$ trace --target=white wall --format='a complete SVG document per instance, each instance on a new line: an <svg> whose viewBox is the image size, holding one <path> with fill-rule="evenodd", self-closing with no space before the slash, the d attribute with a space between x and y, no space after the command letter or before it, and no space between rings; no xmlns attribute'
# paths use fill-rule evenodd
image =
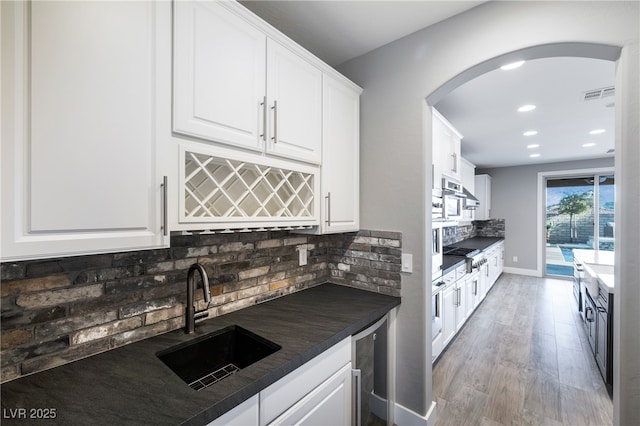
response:
<svg viewBox="0 0 640 426"><path fill-rule="evenodd" d="M624 87L624 91L616 91L616 227L615 231L616 245L615 261L616 267L614 305L614 352L614 388L614 424L627 425L640 425L640 310L638 306L640 302L640 262L638 262L638 251L640 247L640 82L640 46L637 42L624 50L618 64L616 87Z"/></svg>
<svg viewBox="0 0 640 426"><path fill-rule="evenodd" d="M613 171L614 165L614 157L601 159L553 163L486 169L479 169L477 173L485 173L492 176L492 186L491 217L505 219L505 267L530 270L529 275L536 275L539 253L537 247L538 237L538 196L537 189L539 172L587 169L610 167ZM513 255L518 257L517 264L512 261Z"/></svg>
<svg viewBox="0 0 640 426"><path fill-rule="evenodd" d="M397 320L397 378L396 397L399 404L424 417L431 403L431 347L426 336L430 335L430 324L425 319L430 315L429 280L430 260L425 248L425 228L430 227L430 217L425 216L426 189L431 187L431 177L424 164L431 164L431 120L425 113L425 97L434 105L442 94L481 72L497 67L499 58L506 61L512 52L525 51L528 59L546 56L572 56L562 43L569 43L574 47L573 54L614 60L618 48L638 43L638 2L504 2L486 3L467 12L413 34L342 65L340 70L365 89L361 99L361 224L363 228L394 230L403 232L403 250L414 254L414 273L402 277L402 301ZM638 169L629 168L622 182L627 182L633 178L638 182ZM632 132L622 133L621 145L630 144ZM622 395L620 411L625 411L629 401ZM638 106L629 104L630 113L638 113ZM590 43L614 46L596 49ZM638 227L636 222L633 237L636 244ZM560 44L539 49L535 46ZM630 69L631 59L622 66ZM637 63L637 50L628 54L634 55ZM576 43L587 43L580 48Z"/></svg>

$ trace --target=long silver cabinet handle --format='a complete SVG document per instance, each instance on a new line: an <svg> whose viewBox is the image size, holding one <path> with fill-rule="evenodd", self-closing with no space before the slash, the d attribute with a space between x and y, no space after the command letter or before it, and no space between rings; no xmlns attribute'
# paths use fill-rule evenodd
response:
<svg viewBox="0 0 640 426"><path fill-rule="evenodd" d="M361 381L361 369L352 369L352 377L354 377L356 382L356 405L355 418L356 416L355 426L361 426L361 390L362 386Z"/></svg>
<svg viewBox="0 0 640 426"><path fill-rule="evenodd" d="M331 195L329 191L327 194L327 196L325 196L327 212L327 217L325 221L328 227L332 226L331 225Z"/></svg>
<svg viewBox="0 0 640 426"><path fill-rule="evenodd" d="M263 110L263 123L262 134L259 136L266 142L267 137L266 130L267 130L268 112L267 99L264 95L263 100L260 104Z"/></svg>
<svg viewBox="0 0 640 426"><path fill-rule="evenodd" d="M274 120L273 118L274 123L272 140L276 143L278 142L278 121L277 114L278 116L277 104L277 100L274 100L274 103L272 108L273 110L273 114Z"/></svg>
<svg viewBox="0 0 640 426"><path fill-rule="evenodd" d="M168 235L168 176L163 176L162 190L163 194L162 193L163 199L163 222L162 227L164 236Z"/></svg>
<svg viewBox="0 0 640 426"><path fill-rule="evenodd" d="M457 155L458 154L454 153L452 154L451 154L453 159L453 163L452 172L458 173L457 172Z"/></svg>

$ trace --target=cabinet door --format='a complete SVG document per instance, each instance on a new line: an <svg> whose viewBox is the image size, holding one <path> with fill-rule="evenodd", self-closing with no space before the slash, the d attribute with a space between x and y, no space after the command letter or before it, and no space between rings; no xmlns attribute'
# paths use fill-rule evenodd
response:
<svg viewBox="0 0 640 426"><path fill-rule="evenodd" d="M162 124L169 119L171 4L159 2L2 2L2 70L3 102L12 107L2 109L2 203L2 260L73 255L156 247L168 244L162 229L162 193L161 146L156 139L163 130Z"/></svg>
<svg viewBox="0 0 640 426"><path fill-rule="evenodd" d="M347 425L351 423L352 409L351 363L348 363L326 381L311 392L273 421L269 425L313 425L317 426L332 425Z"/></svg>
<svg viewBox="0 0 640 426"><path fill-rule="evenodd" d="M479 199L480 204L475 213L475 220L486 220L490 218L491 202L491 175L475 175L475 197Z"/></svg>
<svg viewBox="0 0 640 426"><path fill-rule="evenodd" d="M433 155L434 153L433 163L435 167L434 174L439 174L448 176L460 180L461 178L461 156L460 156L462 136L455 129L437 110L432 109L433 114L432 127L432 140L434 148Z"/></svg>
<svg viewBox="0 0 640 426"><path fill-rule="evenodd" d="M322 166L321 171L323 202L321 218L322 233L359 231L359 91L335 79L325 75L323 79L323 125Z"/></svg>
<svg viewBox="0 0 640 426"><path fill-rule="evenodd" d="M596 318L596 331L595 358L602 375L606 382L608 381L607 376L607 325L607 319L606 312L602 312L600 307L596 307L597 312L595 316Z"/></svg>
<svg viewBox="0 0 640 426"><path fill-rule="evenodd" d="M272 154L298 160L319 164L321 160L322 130L322 72L317 68L274 40L268 38L267 45L267 87L269 111L269 135L267 139L267 151Z"/></svg>
<svg viewBox="0 0 640 426"><path fill-rule="evenodd" d="M259 424L259 395L257 394L247 400L208 424L207 426L250 426Z"/></svg>
<svg viewBox="0 0 640 426"><path fill-rule="evenodd" d="M479 274L474 274L472 278L470 279L472 284L473 304L474 309L480 304L484 297L484 288L483 290Z"/></svg>
<svg viewBox="0 0 640 426"><path fill-rule="evenodd" d="M442 315L443 327L442 331L443 335L443 345L446 346L448 342L452 339L455 334L457 325L456 321L456 317L458 297L457 286L452 285L443 291Z"/></svg>
<svg viewBox="0 0 640 426"><path fill-rule="evenodd" d="M264 150L264 129L266 81L266 36L230 11L220 2L176 1L174 5L174 85L173 124L175 132L256 150Z"/></svg>
<svg viewBox="0 0 640 426"><path fill-rule="evenodd" d="M460 172L461 181L462 185L471 193L475 195L475 165L463 158L461 158L460 162L460 166L461 174ZM473 220L474 216L475 210L468 210L464 209L462 213L462 218L465 220Z"/></svg>
<svg viewBox="0 0 640 426"><path fill-rule="evenodd" d="M476 305L476 300L477 300L475 283L473 278L469 277L470 278L465 279L464 284L465 303L464 308L465 306L465 316L468 318L473 311Z"/></svg>
<svg viewBox="0 0 640 426"><path fill-rule="evenodd" d="M467 314L466 310L467 300L466 289L462 280L457 283L457 290L458 296L456 315L456 330L459 330L465 322L467 318Z"/></svg>
<svg viewBox="0 0 640 426"><path fill-rule="evenodd" d="M341 342L306 363L260 392L260 426L266 425L276 421L282 422L289 417L282 418L292 407L298 406L298 402L306 395L318 394L314 391L320 388L333 377L339 376L339 372L347 369L350 378L352 351L351 337L347 337ZM335 424L349 424L340 422ZM348 364L348 368L344 367Z"/></svg>
<svg viewBox="0 0 640 426"><path fill-rule="evenodd" d="M454 130L448 128L449 136L449 143L445 146L448 148L443 159L443 173L455 178L461 179L461 170L460 172L461 164L461 139Z"/></svg>
<svg viewBox="0 0 640 426"><path fill-rule="evenodd" d="M432 116L432 167L433 189L442 189L442 168L443 170L442 158L444 155L445 147L448 143L448 137L449 137L444 124L438 115L434 113Z"/></svg>

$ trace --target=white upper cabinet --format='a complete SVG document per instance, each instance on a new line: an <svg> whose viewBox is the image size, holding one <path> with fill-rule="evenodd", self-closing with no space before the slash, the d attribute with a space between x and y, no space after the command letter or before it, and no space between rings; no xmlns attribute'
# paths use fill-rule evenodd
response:
<svg viewBox="0 0 640 426"><path fill-rule="evenodd" d="M444 149L443 145L447 143L448 139L448 134L445 126L439 115L435 109L433 109L432 120L432 167L433 189L442 189L442 163L441 159L443 155L442 153Z"/></svg>
<svg viewBox="0 0 640 426"><path fill-rule="evenodd" d="M321 160L322 134L322 72L318 69L272 39L268 39L267 46L267 97L269 113L267 147L268 153L298 160L319 164Z"/></svg>
<svg viewBox="0 0 640 426"><path fill-rule="evenodd" d="M150 248L169 244L163 228L163 188L162 152L156 138L170 112L171 5L163 2L2 2L2 260L15 260Z"/></svg>
<svg viewBox="0 0 640 426"><path fill-rule="evenodd" d="M486 174L475 175L475 195L478 199L480 204L478 208L475 212L475 220L487 220L491 218L491 176Z"/></svg>
<svg viewBox="0 0 640 426"><path fill-rule="evenodd" d="M433 107L432 134L434 175L434 179L441 179L442 175L461 180L461 141L463 136ZM441 187L441 183L433 185L437 188Z"/></svg>
<svg viewBox="0 0 640 426"><path fill-rule="evenodd" d="M173 109L174 132L251 149L262 151L265 145L264 141L265 111L264 98L266 94L266 35L216 2L179 1L174 3L174 105Z"/></svg>
<svg viewBox="0 0 640 426"><path fill-rule="evenodd" d="M320 229L322 233L344 232L359 231L359 97L362 90L356 86L325 76L324 81L323 124L323 152L321 176L321 183L323 202L321 210L321 222Z"/></svg>
<svg viewBox="0 0 640 426"><path fill-rule="evenodd" d="M322 71L287 47L267 36L264 31L251 23L242 7L234 3L191 1L174 2L174 132L210 141L259 151L265 150L269 154L316 164L321 162L322 100Z"/></svg>
<svg viewBox="0 0 640 426"><path fill-rule="evenodd" d="M475 165L464 158L461 158L460 167L461 172L460 174L461 178L461 182L464 188L468 190L470 193L475 195ZM462 220L473 220L474 216L475 210L464 209L462 212Z"/></svg>

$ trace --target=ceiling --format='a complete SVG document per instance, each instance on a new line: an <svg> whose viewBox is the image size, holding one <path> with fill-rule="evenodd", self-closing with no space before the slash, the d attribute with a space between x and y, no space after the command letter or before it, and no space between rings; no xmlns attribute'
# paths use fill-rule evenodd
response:
<svg viewBox="0 0 640 426"><path fill-rule="evenodd" d="M529 61L519 68L509 71L498 69L484 74L457 88L439 102L435 107L463 134L462 155L478 167L484 168L564 161L611 156L607 151L614 148L614 119L613 96L584 102L584 91L614 86L615 64L609 61L580 58L546 58ZM239 1L266 21L330 65L336 66L423 28L463 12L485 2L481 1L320 1L307 0L287 1L265 1ZM535 110L527 113L517 113L516 108L529 102L538 106ZM599 128L606 129L604 133L590 136L589 131ZM538 135L526 137L522 133L528 130L536 130ZM582 147L587 143L596 143L590 147ZM537 148L526 147L537 143ZM529 157L536 152L540 157Z"/></svg>
<svg viewBox="0 0 640 426"><path fill-rule="evenodd" d="M240 0L240 3L324 61L334 67L348 60L362 55L384 45L483 3L485 1L440 1L342 0L303 0L271 1L267 0L249 1Z"/></svg>
<svg viewBox="0 0 640 426"><path fill-rule="evenodd" d="M557 57L531 60L516 69L507 71L496 69L474 79L453 90L435 106L454 126L463 135L462 156L479 167L497 167L605 157L615 155L606 151L614 149L614 95L607 91L604 97L585 100L585 92L614 86L615 76L615 63L611 61L582 58ZM538 108L529 112L518 112L517 108L526 104L535 104ZM537 130L537 135L524 137L523 132ZM604 133L591 135L590 130L605 129ZM529 157L537 153L539 157Z"/></svg>

